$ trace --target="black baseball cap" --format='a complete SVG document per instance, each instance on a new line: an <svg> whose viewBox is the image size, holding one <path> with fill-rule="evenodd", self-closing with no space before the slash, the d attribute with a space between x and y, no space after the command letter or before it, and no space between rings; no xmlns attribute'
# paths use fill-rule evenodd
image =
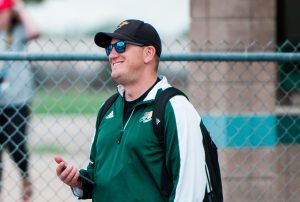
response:
<svg viewBox="0 0 300 202"><path fill-rule="evenodd" d="M160 57L161 53L161 41L158 33L155 28L151 25L142 21L133 19L129 19L131 20L126 20L121 22L117 27L114 32L110 33L106 32L99 32L95 35L94 40L96 44L100 47L104 48L108 46L111 42L112 38L113 38L126 41L135 42L141 43L147 46L154 46L156 50L156 54Z"/></svg>

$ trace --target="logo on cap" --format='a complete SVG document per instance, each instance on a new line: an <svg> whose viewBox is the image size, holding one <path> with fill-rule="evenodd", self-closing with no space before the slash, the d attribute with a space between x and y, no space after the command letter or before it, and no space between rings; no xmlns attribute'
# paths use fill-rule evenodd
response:
<svg viewBox="0 0 300 202"><path fill-rule="evenodd" d="M117 26L116 30L124 26L129 24L129 22L128 21L124 21L122 22Z"/></svg>

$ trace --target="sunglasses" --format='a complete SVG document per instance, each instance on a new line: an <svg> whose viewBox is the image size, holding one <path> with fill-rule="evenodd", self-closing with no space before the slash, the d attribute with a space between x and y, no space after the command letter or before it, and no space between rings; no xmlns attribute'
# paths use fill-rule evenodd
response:
<svg viewBox="0 0 300 202"><path fill-rule="evenodd" d="M126 48L126 44L129 44L139 46L141 47L146 46L144 44L135 42L125 41L119 41L113 44L109 44L105 49L107 56L109 56L114 47L116 51L118 53L124 53Z"/></svg>

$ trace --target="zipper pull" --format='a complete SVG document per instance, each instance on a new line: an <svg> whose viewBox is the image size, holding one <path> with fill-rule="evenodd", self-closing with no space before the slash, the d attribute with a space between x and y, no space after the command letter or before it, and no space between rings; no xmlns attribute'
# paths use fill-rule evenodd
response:
<svg viewBox="0 0 300 202"><path fill-rule="evenodd" d="M122 129L118 138L117 143L120 144L121 142L124 131L124 129Z"/></svg>

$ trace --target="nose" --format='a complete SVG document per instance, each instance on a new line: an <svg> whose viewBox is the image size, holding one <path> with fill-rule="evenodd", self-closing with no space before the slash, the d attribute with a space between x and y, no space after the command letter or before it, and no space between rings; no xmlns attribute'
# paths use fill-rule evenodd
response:
<svg viewBox="0 0 300 202"><path fill-rule="evenodd" d="M109 58L113 58L118 56L120 54L115 50L114 46L113 48L109 55Z"/></svg>

